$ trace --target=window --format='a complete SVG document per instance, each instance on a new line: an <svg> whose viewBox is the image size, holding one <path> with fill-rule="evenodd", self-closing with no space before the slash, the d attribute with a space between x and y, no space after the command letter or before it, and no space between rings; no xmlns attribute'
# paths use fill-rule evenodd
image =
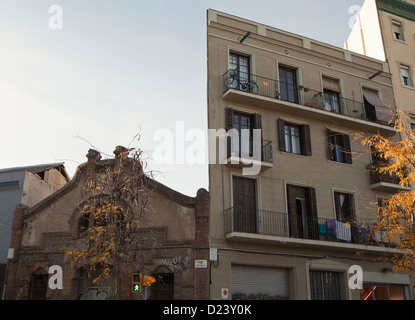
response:
<svg viewBox="0 0 415 320"><path fill-rule="evenodd" d="M235 111L233 108L228 107L225 109L225 113L226 131L229 133L233 129L237 130L238 134L238 140L235 142L231 135L228 136L227 147L228 157L233 155L246 158L255 157L260 157L262 161L262 141L261 142L260 155L254 154L254 137L253 130L256 129L262 130L262 121L261 115L256 113L250 114ZM262 140L262 132L261 134L261 140Z"/></svg>
<svg viewBox="0 0 415 320"><path fill-rule="evenodd" d="M29 291L29 299L32 300L45 300L46 298L47 289L48 283L48 279L49 275L48 274L44 269L40 268L39 268L32 274L30 278Z"/></svg>
<svg viewBox="0 0 415 320"><path fill-rule="evenodd" d="M392 26L393 36L395 40L398 40L405 41L403 30L402 23L398 21L392 21Z"/></svg>
<svg viewBox="0 0 415 320"><path fill-rule="evenodd" d="M412 86L412 83L410 75L410 67L405 65L401 65L400 67L401 71L402 84L406 86Z"/></svg>
<svg viewBox="0 0 415 320"><path fill-rule="evenodd" d="M299 102L298 95L297 78L297 74L296 70L288 67L279 66L279 75L280 95L280 99L286 101L297 103Z"/></svg>
<svg viewBox="0 0 415 320"><path fill-rule="evenodd" d="M407 287L402 285L376 284L378 283L363 283L363 289L360 290L360 299L363 300L405 300L406 298Z"/></svg>
<svg viewBox="0 0 415 320"><path fill-rule="evenodd" d="M363 88L363 96L365 111L365 118L370 121L377 122L377 109L383 106L383 105L379 98L378 93L376 90L371 89L367 88Z"/></svg>
<svg viewBox="0 0 415 320"><path fill-rule="evenodd" d="M286 146L285 151L297 154L301 154L300 133L300 126L295 125L285 124L284 126L285 146Z"/></svg>
<svg viewBox="0 0 415 320"><path fill-rule="evenodd" d="M3 182L0 182L0 190L17 189L19 189L20 185L20 182L18 181L7 181Z"/></svg>
<svg viewBox="0 0 415 320"><path fill-rule="evenodd" d="M301 125L288 123L283 119L280 118L278 121L279 139L279 149L282 151L307 156L311 156L312 154L311 146L310 129L309 125L303 124Z"/></svg>
<svg viewBox="0 0 415 320"><path fill-rule="evenodd" d="M338 272L320 271L310 271L310 276L311 298L313 300L341 300L339 274Z"/></svg>
<svg viewBox="0 0 415 320"><path fill-rule="evenodd" d="M337 113L341 113L340 102L340 88L338 80L332 79L327 77L323 77L323 82L324 102L325 110L330 111L336 112Z"/></svg>
<svg viewBox="0 0 415 320"><path fill-rule="evenodd" d="M110 205L107 201L103 200L95 200L98 202L83 205L78 220L78 236L82 236L89 230L94 227L104 227L110 224L114 224L117 228L121 228L124 222L124 218L123 209L120 207Z"/></svg>
<svg viewBox="0 0 415 320"><path fill-rule="evenodd" d="M348 193L338 192L335 191L334 194L335 206L336 216L336 220L343 222L353 222L355 221L354 206L354 198L353 194Z"/></svg>
<svg viewBox="0 0 415 320"><path fill-rule="evenodd" d="M339 93L325 89L324 90L324 101L325 109L328 111L332 111L338 113L340 113L340 100Z"/></svg>
<svg viewBox="0 0 415 320"><path fill-rule="evenodd" d="M378 210L379 214L382 214L383 210L386 208L387 204L387 202L388 200L380 198L378 198L377 201Z"/></svg>
<svg viewBox="0 0 415 320"><path fill-rule="evenodd" d="M236 75L238 80L239 85L249 82L250 78L250 58L248 57L233 53L230 53L229 58L229 69L234 70L236 71ZM244 90L244 88L240 87L236 89Z"/></svg>
<svg viewBox="0 0 415 320"><path fill-rule="evenodd" d="M349 136L345 134L334 132L329 129L327 129L328 140L329 158L332 162L333 161L345 163L352 164L350 140Z"/></svg>
<svg viewBox="0 0 415 320"><path fill-rule="evenodd" d="M315 239L318 237L318 233L316 193L315 189L311 187L304 187L292 185L287 185L287 207L288 211L289 233L290 236L296 238L311 239Z"/></svg>
<svg viewBox="0 0 415 320"><path fill-rule="evenodd" d="M233 128L237 130L239 134L239 145L240 155L243 157L248 157L252 156L253 134L253 115L244 114L236 112L233 112L233 119L232 117Z"/></svg>
<svg viewBox="0 0 415 320"><path fill-rule="evenodd" d="M255 233L257 232L257 205L256 192L257 188L255 179L251 179L240 177L235 176L232 178L233 188L233 230L242 232Z"/></svg>
<svg viewBox="0 0 415 320"><path fill-rule="evenodd" d="M150 300L173 300L174 298L174 274L172 273L155 273L151 275L156 279L156 282L152 285L150 289L151 289Z"/></svg>

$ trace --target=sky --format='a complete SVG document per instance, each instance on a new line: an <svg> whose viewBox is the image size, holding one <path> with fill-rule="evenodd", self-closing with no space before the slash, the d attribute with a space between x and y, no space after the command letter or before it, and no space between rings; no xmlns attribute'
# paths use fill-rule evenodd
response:
<svg viewBox="0 0 415 320"><path fill-rule="evenodd" d="M86 161L86 155L90 147L100 151L104 159L113 156L113 151L117 145L141 148L145 153L143 157L156 180L188 196L195 196L199 187L209 190L207 160L202 163L191 163L178 154L168 160L161 150L160 132L171 132L173 150L189 150L194 143L179 138L183 132L207 132L206 10L210 8L341 47L351 31L349 22L356 13L356 6L362 6L364 0L250 0L162 0L154 1L132 0L0 0L0 169L48 163L63 162L71 178L79 165Z"/></svg>

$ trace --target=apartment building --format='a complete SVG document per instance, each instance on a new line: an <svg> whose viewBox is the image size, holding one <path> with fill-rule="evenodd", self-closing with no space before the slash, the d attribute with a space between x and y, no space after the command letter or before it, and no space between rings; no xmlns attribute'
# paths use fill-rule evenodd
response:
<svg viewBox="0 0 415 320"><path fill-rule="evenodd" d="M407 115L411 120L413 128L415 126L415 105L413 101L415 100L415 84L414 79L415 57L413 53L415 49L415 1L411 0L407 1L397 0L366 0L357 16L354 26L344 46L346 49L384 61L389 63L390 71L394 88L396 107Z"/></svg>
<svg viewBox="0 0 415 320"><path fill-rule="evenodd" d="M14 213L18 205L33 206L65 185L69 180L69 176L63 163L46 164L0 169L0 286L3 298L4 292L4 282L7 271L7 263L9 259L13 257L14 252L12 247L10 246L12 230L12 222Z"/></svg>
<svg viewBox="0 0 415 320"><path fill-rule="evenodd" d="M375 162L369 149L362 146L356 135L378 132L395 139L392 114L395 107L391 73L386 62L365 56L255 22L213 10L207 11L208 98L208 128L217 131L216 145L210 145L209 183L210 187L210 246L213 253L211 260L211 299L302 299L409 299L414 297L412 279L408 274L391 272L391 266L381 258L394 249L389 246L381 246L383 234L371 232L377 217L377 204L402 188L393 177L381 177L369 169ZM363 270L362 287L353 285L356 275L355 270Z"/></svg>

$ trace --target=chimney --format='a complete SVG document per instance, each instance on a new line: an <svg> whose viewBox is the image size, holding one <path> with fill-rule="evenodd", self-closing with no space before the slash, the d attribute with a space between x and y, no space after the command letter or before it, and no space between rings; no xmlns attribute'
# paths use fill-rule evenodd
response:
<svg viewBox="0 0 415 320"><path fill-rule="evenodd" d="M94 176L95 174L95 168L96 162L100 160L101 158L101 156L99 152L93 149L89 149L89 150L86 156L88 160L87 163L87 177L89 178Z"/></svg>
<svg viewBox="0 0 415 320"><path fill-rule="evenodd" d="M118 171L121 167L122 161L128 157L129 153L128 149L122 146L117 146L113 152L115 156L115 171Z"/></svg>

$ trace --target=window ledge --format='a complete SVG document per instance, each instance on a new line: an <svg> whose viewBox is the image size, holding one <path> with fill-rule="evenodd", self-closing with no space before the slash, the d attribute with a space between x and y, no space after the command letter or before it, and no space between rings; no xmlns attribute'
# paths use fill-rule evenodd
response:
<svg viewBox="0 0 415 320"><path fill-rule="evenodd" d="M393 39L393 40L399 43L407 45L409 44L404 40L401 40L394 38Z"/></svg>
<svg viewBox="0 0 415 320"><path fill-rule="evenodd" d="M348 164L348 163L336 161L328 159L329 164L330 163L333 163L341 165L349 166L350 167L354 167L354 163Z"/></svg>
<svg viewBox="0 0 415 320"><path fill-rule="evenodd" d="M279 150L280 154L284 154L293 156L300 157L304 159L304 158L308 159L312 157L313 156L308 156L306 155L293 153L285 151L283 151Z"/></svg>
<svg viewBox="0 0 415 320"><path fill-rule="evenodd" d="M405 85L401 83L401 87L405 88L406 89L415 90L415 87L409 85Z"/></svg>

